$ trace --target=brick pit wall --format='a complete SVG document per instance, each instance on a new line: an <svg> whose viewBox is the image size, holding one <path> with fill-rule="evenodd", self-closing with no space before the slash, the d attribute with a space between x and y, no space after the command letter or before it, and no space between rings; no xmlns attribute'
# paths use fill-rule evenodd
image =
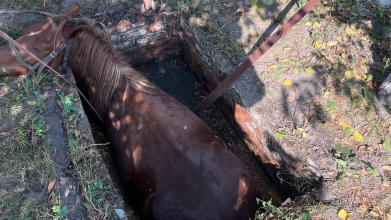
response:
<svg viewBox="0 0 391 220"><path fill-rule="evenodd" d="M232 71L232 66L229 61L219 56L210 56L203 48L202 43L197 31L188 20L179 16L177 12L164 12L150 17L140 17L137 22L123 22L116 26L111 28L111 38L117 48L130 58L130 62L134 65L141 65L152 61L163 60L173 55L177 55L182 54L189 66L208 90L211 91L229 75ZM276 174L282 171L289 174L284 178L295 178L295 176L306 176L301 171L303 166L299 162L293 161L289 155L289 149L280 150L275 144L271 143L272 138L261 129L252 112L243 105L240 91L233 85L223 93L221 97L216 101L221 108L224 114L240 137L247 146L252 151L260 158L266 172L273 182L280 184L281 180Z"/></svg>
<svg viewBox="0 0 391 220"><path fill-rule="evenodd" d="M130 62L134 65L141 65L152 61L163 60L173 55L179 55L180 51L178 33L178 12L163 12L159 14L151 17L139 17L137 22L132 23L130 22L120 22L120 24L111 28L111 39L119 50L130 58Z"/></svg>

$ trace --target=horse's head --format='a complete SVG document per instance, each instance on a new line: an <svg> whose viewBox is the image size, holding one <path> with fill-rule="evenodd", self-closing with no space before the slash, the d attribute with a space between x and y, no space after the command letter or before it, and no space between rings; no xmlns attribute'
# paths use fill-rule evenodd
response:
<svg viewBox="0 0 391 220"><path fill-rule="evenodd" d="M44 23L39 23L31 25L25 33L19 38L16 41L25 48L31 52L36 56L41 59L47 56L52 52L54 47L58 47L62 44L59 40L54 46L56 31L50 22ZM24 75L28 73L28 68L23 65L16 57L8 45L3 45L5 46L0 47L0 76L9 75ZM76 4L70 8L61 15L64 17L70 17L74 18L78 13L80 9L80 4ZM18 51L24 61L31 65L37 63L33 58L29 56L24 52L18 49ZM56 58L51 64L55 68L60 64L63 58L64 51L61 51Z"/></svg>

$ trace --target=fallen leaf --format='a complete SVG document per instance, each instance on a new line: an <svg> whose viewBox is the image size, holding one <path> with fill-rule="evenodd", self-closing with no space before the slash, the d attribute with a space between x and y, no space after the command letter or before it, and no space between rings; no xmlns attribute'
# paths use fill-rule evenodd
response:
<svg viewBox="0 0 391 220"><path fill-rule="evenodd" d="M364 141L362 136L356 131L354 131L353 136L355 140L361 143L365 142Z"/></svg>
<svg viewBox="0 0 391 220"><path fill-rule="evenodd" d="M290 80L286 79L285 81L284 79L283 85L288 87L292 86L292 82Z"/></svg>
<svg viewBox="0 0 391 220"><path fill-rule="evenodd" d="M298 131L303 132L304 132L304 129L297 125L296 128Z"/></svg>
<svg viewBox="0 0 391 220"><path fill-rule="evenodd" d="M282 134L278 132L275 133L275 134L278 139L282 139L287 135Z"/></svg>
<svg viewBox="0 0 391 220"><path fill-rule="evenodd" d="M48 186L47 194L50 194L52 191L56 183L56 180L55 179L51 181Z"/></svg>
<svg viewBox="0 0 391 220"><path fill-rule="evenodd" d="M255 36L256 34L257 33L253 30L249 30L248 33L251 35Z"/></svg>
<svg viewBox="0 0 391 220"><path fill-rule="evenodd" d="M309 134L305 132L303 132L302 135L303 138L306 138Z"/></svg>
<svg viewBox="0 0 391 220"><path fill-rule="evenodd" d="M344 161L340 159L335 160L337 161L338 165L342 166L343 167L347 167L347 163Z"/></svg>
<svg viewBox="0 0 391 220"><path fill-rule="evenodd" d="M270 69L274 69L275 70L279 68L275 65L273 65L269 66Z"/></svg>
<svg viewBox="0 0 391 220"><path fill-rule="evenodd" d="M312 68L314 67L311 66L307 68L306 67L305 73L311 75L317 72Z"/></svg>
<svg viewBox="0 0 391 220"><path fill-rule="evenodd" d="M295 74L296 74L300 71L298 69L294 69L293 72ZM390 128L391 128L391 127L390 126Z"/></svg>
<svg viewBox="0 0 391 220"><path fill-rule="evenodd" d="M76 137L80 137L79 136L81 132L79 130L75 130L74 133Z"/></svg>
<svg viewBox="0 0 391 220"><path fill-rule="evenodd" d="M347 26L345 30L346 34L350 35L354 35L355 33L355 32L352 28L348 27Z"/></svg>
<svg viewBox="0 0 391 220"><path fill-rule="evenodd" d="M320 28L321 26L322 25L318 22L314 22L312 26L315 28Z"/></svg>
<svg viewBox="0 0 391 220"><path fill-rule="evenodd" d="M312 26L312 22L307 22L306 21L305 26Z"/></svg>
<svg viewBox="0 0 391 220"><path fill-rule="evenodd" d="M348 127L344 129L344 133L348 138L351 134L352 136L353 131L352 128L348 128Z"/></svg>
<svg viewBox="0 0 391 220"><path fill-rule="evenodd" d="M256 4L255 7L255 8L259 14L260 13L263 11L262 7L260 7L260 6Z"/></svg>
<svg viewBox="0 0 391 220"><path fill-rule="evenodd" d="M338 217L343 220L348 220L349 218L349 214L343 209L341 209L338 214Z"/></svg>
<svg viewBox="0 0 391 220"><path fill-rule="evenodd" d="M328 101L327 103L327 107L334 110L339 110L339 108L337 104L331 101Z"/></svg>
<svg viewBox="0 0 391 220"><path fill-rule="evenodd" d="M0 132L0 136L7 136L9 133L10 132Z"/></svg>
<svg viewBox="0 0 391 220"><path fill-rule="evenodd" d="M340 119L340 125L344 127L345 128L351 128L351 126L346 123L343 119Z"/></svg>
<svg viewBox="0 0 391 220"><path fill-rule="evenodd" d="M387 138L383 141L383 148L389 152L391 152L391 146Z"/></svg>
<svg viewBox="0 0 391 220"><path fill-rule="evenodd" d="M328 91L327 91L323 94L323 98L327 99L330 95L331 93Z"/></svg>
<svg viewBox="0 0 391 220"><path fill-rule="evenodd" d="M317 49L321 47L322 46L318 41L314 41L313 45L315 49Z"/></svg>
<svg viewBox="0 0 391 220"><path fill-rule="evenodd" d="M347 70L349 71L345 71L344 75L346 79L352 79L354 76L355 71L353 70Z"/></svg>
<svg viewBox="0 0 391 220"><path fill-rule="evenodd" d="M336 41L328 41L327 44L327 46L331 47L336 45L339 43Z"/></svg>
<svg viewBox="0 0 391 220"><path fill-rule="evenodd" d="M380 216L379 215L376 211L371 211L370 214L376 218Z"/></svg>

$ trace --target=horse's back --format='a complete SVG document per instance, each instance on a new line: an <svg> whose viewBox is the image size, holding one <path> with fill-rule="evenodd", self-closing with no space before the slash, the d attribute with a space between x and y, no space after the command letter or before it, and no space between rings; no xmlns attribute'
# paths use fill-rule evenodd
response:
<svg viewBox="0 0 391 220"><path fill-rule="evenodd" d="M134 95L129 101L130 105L119 106L115 104L121 100L121 96L114 95L112 101L113 105L109 105L109 114L116 116L107 122L113 143L120 174L125 190L137 194L129 195L130 198L137 196L142 204L141 211L146 218L150 219L246 219L253 218L255 213L255 188L251 175L242 162L222 145L205 123L177 101L166 95L140 93ZM115 127L120 123L120 127ZM134 189L125 189L129 187Z"/></svg>

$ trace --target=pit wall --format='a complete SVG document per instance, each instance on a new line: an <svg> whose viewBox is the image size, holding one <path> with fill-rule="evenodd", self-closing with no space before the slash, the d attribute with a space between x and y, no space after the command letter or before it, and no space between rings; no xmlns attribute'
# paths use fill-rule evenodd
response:
<svg viewBox="0 0 391 220"><path fill-rule="evenodd" d="M192 70L197 76L206 88L211 91L229 75L235 69L229 61L218 55L209 55L203 47L200 35L195 27L183 16L179 16L177 12L162 12L162 13L146 18L141 17L137 22L121 22L116 26L111 28L111 38L119 50L129 57L133 65L138 65L153 61L163 60L173 55L177 55L182 54ZM255 120L256 116L243 104L244 101L241 94L240 87L234 84L222 94L222 96L216 101L223 111L224 115L231 123L236 132L239 136L252 152L259 157L265 172L276 185L280 185L282 178L289 182L294 181L298 177L300 178L307 175L302 171L302 164L291 157L288 149L282 150L273 136L264 132L261 128L260 124ZM292 191L296 190L288 185L288 191ZM278 176L277 173L284 173L284 176ZM283 190L287 190L286 186L281 186Z"/></svg>
<svg viewBox="0 0 391 220"><path fill-rule="evenodd" d="M236 132L242 140L254 154L258 156L261 161L264 171L275 184L280 186L281 178L288 182L293 182L297 177L301 178L307 175L302 172L302 164L291 157L288 149L281 149L278 143L273 136L263 131L255 118L257 117L245 106L242 93L239 89L238 85L234 84L230 87L215 101L221 108L225 116L231 123ZM180 27L179 38L184 57L192 70L198 77L203 85L211 92L235 69L230 62L219 55L211 55L207 53L202 44L201 35L197 29L186 18L180 18ZM288 183L281 188L291 188L287 191L296 191L296 187L290 187ZM277 176L278 173L283 175Z"/></svg>
<svg viewBox="0 0 391 220"><path fill-rule="evenodd" d="M137 22L122 21L116 26L111 28L111 39L118 49L128 57L130 58L133 65L141 65L149 62L163 60L171 56L180 54L179 40L178 35L178 12L163 12L150 17L139 17Z"/></svg>

